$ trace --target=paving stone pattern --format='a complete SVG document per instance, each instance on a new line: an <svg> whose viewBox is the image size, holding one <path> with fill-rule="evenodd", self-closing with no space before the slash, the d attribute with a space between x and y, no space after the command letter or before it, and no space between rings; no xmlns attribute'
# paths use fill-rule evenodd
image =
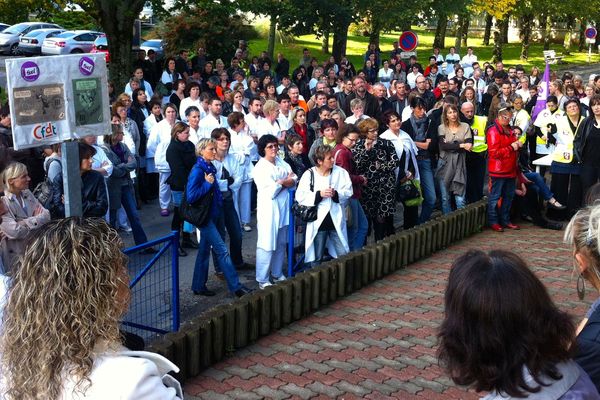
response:
<svg viewBox="0 0 600 400"><path fill-rule="evenodd" d="M528 225L520 231L497 233L487 230L389 276L319 311L308 317L274 333L239 351L185 384L186 398L194 399L477 399L482 395L457 386L446 376L437 364L436 351L436 331L443 316L443 294L450 265L454 258L473 247L484 249L499 248L515 251L527 259L528 263L547 286L552 297L563 309L569 310L578 322L595 296L590 291L585 302L580 302L576 295L570 251L562 242L562 232L544 230Z"/></svg>

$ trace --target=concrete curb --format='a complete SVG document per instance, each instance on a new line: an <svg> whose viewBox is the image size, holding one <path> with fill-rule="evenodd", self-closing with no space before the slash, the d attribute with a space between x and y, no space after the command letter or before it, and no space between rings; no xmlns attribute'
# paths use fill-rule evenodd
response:
<svg viewBox="0 0 600 400"><path fill-rule="evenodd" d="M148 350L161 354L177 364L182 371L175 376L182 381L199 375L202 370L223 359L227 354L244 347L262 337L308 315L321 308L395 271L445 248L451 244L480 231L486 224L487 198L460 210L391 236L380 242L369 245L360 250L330 261L262 291L257 291L230 304L218 306L182 325L180 331L167 334L149 346Z"/></svg>

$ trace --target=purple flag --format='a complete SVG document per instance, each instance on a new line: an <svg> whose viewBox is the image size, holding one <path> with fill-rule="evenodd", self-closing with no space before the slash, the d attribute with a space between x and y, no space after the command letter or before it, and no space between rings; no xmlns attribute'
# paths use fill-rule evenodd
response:
<svg viewBox="0 0 600 400"><path fill-rule="evenodd" d="M546 108L547 99L549 91L550 71L550 66L547 62L542 80L538 83L538 92L537 101L535 106L532 112L531 120L534 121L539 113Z"/></svg>

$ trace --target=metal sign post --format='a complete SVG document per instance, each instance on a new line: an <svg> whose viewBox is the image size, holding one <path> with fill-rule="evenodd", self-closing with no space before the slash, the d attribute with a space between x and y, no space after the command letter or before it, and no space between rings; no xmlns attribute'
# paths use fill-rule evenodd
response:
<svg viewBox="0 0 600 400"><path fill-rule="evenodd" d="M61 152L63 179L64 197L65 215L66 217L75 216L82 216L81 182L80 175L79 150L77 141L70 141L61 143Z"/></svg>
<svg viewBox="0 0 600 400"><path fill-rule="evenodd" d="M592 47L592 45L595 41L597 34L597 30L593 27L589 26L585 31L586 42L587 42L589 46L588 53L588 63L591 63Z"/></svg>

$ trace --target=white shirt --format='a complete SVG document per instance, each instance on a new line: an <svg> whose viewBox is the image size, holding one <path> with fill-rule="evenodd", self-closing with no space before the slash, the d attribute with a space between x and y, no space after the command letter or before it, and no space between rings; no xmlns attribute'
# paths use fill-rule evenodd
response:
<svg viewBox="0 0 600 400"><path fill-rule="evenodd" d="M473 54L471 55L468 54L462 57L461 64L463 67L471 67L473 63L478 61L477 56Z"/></svg>
<svg viewBox="0 0 600 400"><path fill-rule="evenodd" d="M143 88L149 100L153 95L154 93L151 86L148 82L144 80L143 82L144 84L144 88ZM127 94L131 96L133 92L130 83L127 83L124 92Z"/></svg>

